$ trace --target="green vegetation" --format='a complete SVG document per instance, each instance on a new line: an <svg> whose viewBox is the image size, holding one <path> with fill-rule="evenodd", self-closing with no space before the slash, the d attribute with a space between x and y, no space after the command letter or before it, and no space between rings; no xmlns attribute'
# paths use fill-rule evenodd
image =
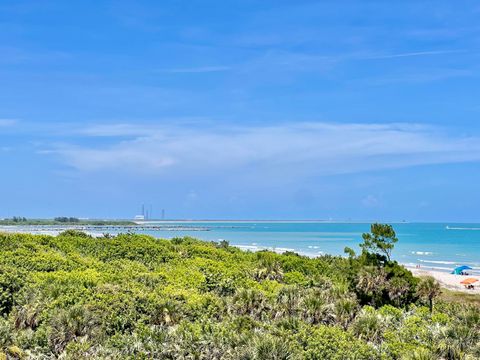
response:
<svg viewBox="0 0 480 360"><path fill-rule="evenodd" d="M353 360L390 359L480 359L480 310L476 305L448 302L438 297L435 281L415 279L409 271L387 259L380 246L378 252L370 247L357 256L348 248L348 257L321 256L313 259L289 252L281 255L266 251L254 253L240 251L226 243L209 243L189 238L178 238L168 241L131 233L95 239L79 231L68 231L56 237L42 235L0 234L0 321L0 358L131 359L324 359Z"/></svg>
<svg viewBox="0 0 480 360"><path fill-rule="evenodd" d="M364 251L369 252L378 253L385 256L387 261L391 261L391 253L394 247L394 245L398 240L395 231L391 225L381 224L371 224L371 233L366 233L362 235L364 242L361 246Z"/></svg>
<svg viewBox="0 0 480 360"><path fill-rule="evenodd" d="M449 302L454 302L458 303L476 305L476 306L480 307L480 296L476 294L471 294L463 292L458 291L454 291L446 289L443 288L441 293L439 297L442 301Z"/></svg>
<svg viewBox="0 0 480 360"><path fill-rule="evenodd" d="M421 279L417 286L417 294L428 301L430 312L433 312L433 300L440 295L441 291L440 285L436 281L432 276L426 276Z"/></svg>
<svg viewBox="0 0 480 360"><path fill-rule="evenodd" d="M81 221L77 218L73 217L57 217L53 219L55 222L64 223L78 223Z"/></svg>
<svg viewBox="0 0 480 360"><path fill-rule="evenodd" d="M0 225L79 225L106 226L110 225L114 226L129 225L134 225L135 223L131 221L117 220L97 220L95 219L83 220L73 217L57 217L53 219L28 219L24 217L16 216L8 219L0 219Z"/></svg>

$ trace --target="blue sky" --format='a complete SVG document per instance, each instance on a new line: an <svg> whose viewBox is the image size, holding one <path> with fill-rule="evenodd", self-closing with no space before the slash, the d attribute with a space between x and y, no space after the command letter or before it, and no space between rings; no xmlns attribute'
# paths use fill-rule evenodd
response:
<svg viewBox="0 0 480 360"><path fill-rule="evenodd" d="M0 204L0 216L50 217L63 215L86 217L133 217L144 203L151 204L157 216L163 207L170 218L244 218L452 221L480 221L480 102L480 33L478 1L427 1L187 1L0 1Z"/></svg>

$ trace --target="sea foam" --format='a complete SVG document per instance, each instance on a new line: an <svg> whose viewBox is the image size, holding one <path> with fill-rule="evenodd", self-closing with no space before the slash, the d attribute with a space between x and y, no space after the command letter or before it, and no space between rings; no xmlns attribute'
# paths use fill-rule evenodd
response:
<svg viewBox="0 0 480 360"><path fill-rule="evenodd" d="M411 251L412 254L417 255L430 255L434 254L432 252L424 251Z"/></svg>

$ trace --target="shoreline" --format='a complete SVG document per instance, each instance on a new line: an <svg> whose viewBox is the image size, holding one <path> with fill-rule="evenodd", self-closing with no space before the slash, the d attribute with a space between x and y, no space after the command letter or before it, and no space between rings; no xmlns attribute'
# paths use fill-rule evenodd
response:
<svg viewBox="0 0 480 360"><path fill-rule="evenodd" d="M404 265L407 269L411 271L414 276L418 277L427 276L431 276L437 280L443 288L454 291L463 292L461 293L480 295L480 281L476 283L474 289L466 289L460 282L464 279L471 277L476 278L480 280L480 276L473 274L468 276L464 275L456 275L445 272L420 268L416 268L409 266Z"/></svg>
<svg viewBox="0 0 480 360"><path fill-rule="evenodd" d="M480 274L475 270L469 276L461 275L455 275L446 270L440 270L428 267L418 268L409 263L405 264L400 262L398 263L410 271L415 277L427 276L431 276L437 280L444 289L460 292L467 294L471 294L480 295ZM16 226L0 226L0 232L9 233L26 233L34 235L42 235L57 236L65 228L59 229L48 229L33 231L30 229L20 229ZM268 250L280 253L288 251L296 251L292 248L278 247L259 246L256 244L248 245L232 244L230 245L238 248L243 251L253 251ZM473 277L479 280L475 285L475 289L467 289L459 282L469 277ZM310 257L315 257L325 255L323 252L319 251L318 253L306 253L298 252L302 255ZM100 237L104 235L98 232L88 231L84 231L94 237ZM66 228L73 228L73 229L82 230L82 226L66 226Z"/></svg>

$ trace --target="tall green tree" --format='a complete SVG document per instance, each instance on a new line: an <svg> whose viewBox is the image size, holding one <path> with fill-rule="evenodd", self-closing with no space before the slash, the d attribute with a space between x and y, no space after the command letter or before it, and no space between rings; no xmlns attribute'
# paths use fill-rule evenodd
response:
<svg viewBox="0 0 480 360"><path fill-rule="evenodd" d="M395 244L398 240L395 232L392 225L375 223L371 225L371 233L364 233L362 236L364 242L359 246L365 251L371 253L376 253L382 255L384 255L389 262L391 259L391 254Z"/></svg>

